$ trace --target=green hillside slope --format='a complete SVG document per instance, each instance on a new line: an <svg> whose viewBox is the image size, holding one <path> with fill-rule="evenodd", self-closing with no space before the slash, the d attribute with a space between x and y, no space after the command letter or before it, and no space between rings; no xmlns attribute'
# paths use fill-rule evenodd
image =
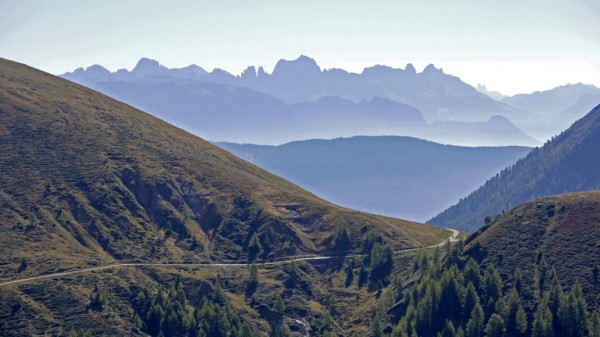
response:
<svg viewBox="0 0 600 337"><path fill-rule="evenodd" d="M450 208L428 221L430 223L461 229L467 231L473 231L482 226L487 216L494 216L512 208L522 202L549 195L580 191L600 189L600 176L597 169L600 165L600 152L598 148L600 144L600 105L568 129L547 143L541 148L532 150L527 156L489 180L484 185Z"/></svg>
<svg viewBox="0 0 600 337"><path fill-rule="evenodd" d="M555 268L558 278L566 285L573 285L579 281L589 304L600 309L600 277L593 271L600 267L600 191L592 191L552 196L525 203L506 213L474 234L467 241L465 253L486 264L494 264L504 278L511 278L516 269L520 268L523 274L524 296L531 301L536 297L534 275L539 270L541 279L538 285L543 289L549 285L544 279L548 280L551 269Z"/></svg>

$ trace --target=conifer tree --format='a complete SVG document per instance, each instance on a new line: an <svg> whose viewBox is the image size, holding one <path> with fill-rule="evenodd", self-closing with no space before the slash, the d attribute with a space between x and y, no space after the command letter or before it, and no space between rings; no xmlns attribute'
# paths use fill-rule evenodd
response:
<svg viewBox="0 0 600 337"><path fill-rule="evenodd" d="M335 249L339 251L345 251L351 248L351 235L350 230L347 224L345 222L338 230L335 236Z"/></svg>
<svg viewBox="0 0 600 337"><path fill-rule="evenodd" d="M383 330L381 326L381 322L380 321L381 319L378 313L376 313L372 320L371 331L371 337L383 337Z"/></svg>
<svg viewBox="0 0 600 337"><path fill-rule="evenodd" d="M250 267L249 272L249 279L246 285L246 292L249 296L250 295L254 293L258 287L259 282L258 273L258 268L253 263Z"/></svg>
<svg viewBox="0 0 600 337"><path fill-rule="evenodd" d="M256 235L257 234L253 234L251 238L250 242L248 246L248 261L252 262L253 261L255 260L259 253L262 247Z"/></svg>
<svg viewBox="0 0 600 337"><path fill-rule="evenodd" d="M455 322L458 322L460 318L461 306L460 288L457 280L457 271L451 269L444 272L440 281L440 306L439 304L440 311L440 315L449 319Z"/></svg>
<svg viewBox="0 0 600 337"><path fill-rule="evenodd" d="M545 296L545 300L547 304L547 306L551 313L553 318L553 322L552 326L555 331L560 334L560 330L561 328L559 322L559 311L561 306L561 302L564 296L561 285L556 276L554 268L551 273L551 284L550 288L548 292Z"/></svg>
<svg viewBox="0 0 600 337"><path fill-rule="evenodd" d="M591 316L588 329L589 329L589 336L592 337L600 337L600 313L597 309Z"/></svg>
<svg viewBox="0 0 600 337"><path fill-rule="evenodd" d="M224 292L222 288L222 281L219 273L215 282L215 289L213 295L213 300L214 302L222 305L225 303L226 299Z"/></svg>
<svg viewBox="0 0 600 337"><path fill-rule="evenodd" d="M518 267L517 267L514 273L513 277L513 281L514 287L519 294L520 295L522 295L522 282L523 284L522 276L522 272L520 268Z"/></svg>
<svg viewBox="0 0 600 337"><path fill-rule="evenodd" d="M471 313L471 316L467 324L465 334L466 337L482 337L484 328L484 313L479 303L476 303Z"/></svg>
<svg viewBox="0 0 600 337"><path fill-rule="evenodd" d="M587 328L587 309L580 285L577 282L574 288L565 296L561 300L558 316L560 333L565 336L582 337L584 336Z"/></svg>
<svg viewBox="0 0 600 337"><path fill-rule="evenodd" d="M446 320L444 324L444 326L441 332L441 337L454 337L456 336L456 332L453 324L452 321L448 320Z"/></svg>
<svg viewBox="0 0 600 337"><path fill-rule="evenodd" d="M473 259L469 258L465 267L464 272L464 278L465 286L466 286L470 283L472 283L475 288L475 289L479 289L481 283L481 279L479 267L475 261Z"/></svg>
<svg viewBox="0 0 600 337"><path fill-rule="evenodd" d="M473 283L469 283L466 290L463 302L463 321L466 322L470 319L473 309L479 302L479 297L474 287Z"/></svg>
<svg viewBox="0 0 600 337"><path fill-rule="evenodd" d="M486 304L486 317L490 317L495 310L496 302L502 296L501 285L501 279L499 274L494 266L491 264L486 268L483 285L484 295L482 299L482 303Z"/></svg>
<svg viewBox="0 0 600 337"><path fill-rule="evenodd" d="M528 324L527 315L524 309L520 303L519 305L516 313L515 320L515 331L518 336L522 336L527 332L528 328Z"/></svg>
<svg viewBox="0 0 600 337"><path fill-rule="evenodd" d="M345 286L348 287L353 283L354 275L354 260L351 260L348 265L346 269L346 275Z"/></svg>
<svg viewBox="0 0 600 337"><path fill-rule="evenodd" d="M554 337L554 331L552 325L553 318L551 313L544 303L539 303L532 326L532 337Z"/></svg>
<svg viewBox="0 0 600 337"><path fill-rule="evenodd" d="M285 304L283 301L283 300L279 294L277 294L274 301L273 306L273 311L277 313L283 314L285 311Z"/></svg>
<svg viewBox="0 0 600 337"><path fill-rule="evenodd" d="M518 294L515 288L512 288L506 298L505 308L503 318L505 322L507 333L516 333L516 317L520 299Z"/></svg>
<svg viewBox="0 0 600 337"><path fill-rule="evenodd" d="M485 329L485 333L486 337L502 337L504 333L504 322L501 316L497 314L492 314L487 324Z"/></svg>
<svg viewBox="0 0 600 337"><path fill-rule="evenodd" d="M359 272L358 286L361 287L367 282L369 274L369 272L366 265L363 260L363 263L361 264L361 268Z"/></svg>

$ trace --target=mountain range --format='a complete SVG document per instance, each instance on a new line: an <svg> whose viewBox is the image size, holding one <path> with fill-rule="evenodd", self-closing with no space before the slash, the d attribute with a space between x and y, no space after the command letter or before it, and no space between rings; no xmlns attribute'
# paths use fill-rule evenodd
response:
<svg viewBox="0 0 600 337"><path fill-rule="evenodd" d="M82 84L156 115L178 126L214 141L244 142L276 145L295 140L344 137L359 135L406 135L460 145L537 145L538 141L522 132L511 120L536 119L492 99L455 77L448 75L431 65L418 74L410 64L404 70L381 66L367 68L360 74L350 73L339 69L321 70L314 60L304 56L292 61L280 60L271 74L251 67L237 77L217 68L210 73L197 66L175 69L169 69L152 60L142 58L131 71L121 70L112 73L98 65L61 75L70 80ZM503 124L511 125L502 129L501 135L489 133L485 123L493 124L499 115L504 117ZM453 121L449 124L439 124L435 121ZM473 131L471 135L464 133L465 129ZM260 134L254 131L260 127Z"/></svg>
<svg viewBox="0 0 600 337"><path fill-rule="evenodd" d="M328 200L340 205L369 212L419 221L424 221L445 209L476 188L503 168L512 164L529 152L530 148L522 147L464 147L445 145L408 137L363 137L317 140L297 141L278 146L265 146L248 144L216 143L220 147L238 156L299 185Z"/></svg>

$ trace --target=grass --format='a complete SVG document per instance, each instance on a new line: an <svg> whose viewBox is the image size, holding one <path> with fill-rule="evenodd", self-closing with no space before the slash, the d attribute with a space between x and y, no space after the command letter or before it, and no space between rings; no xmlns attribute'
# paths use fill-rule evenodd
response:
<svg viewBox="0 0 600 337"><path fill-rule="evenodd" d="M503 278L511 279L516 268L520 268L523 275L523 283L530 299L534 300L534 271L543 258L546 263L548 273L554 268L565 289L568 289L578 281L581 285L587 301L591 307L600 307L600 281L593 282L593 270L600 260L600 191L583 192L547 197L523 204L502 215L491 224L474 234L468 241L466 252L484 264L491 263L496 265Z"/></svg>

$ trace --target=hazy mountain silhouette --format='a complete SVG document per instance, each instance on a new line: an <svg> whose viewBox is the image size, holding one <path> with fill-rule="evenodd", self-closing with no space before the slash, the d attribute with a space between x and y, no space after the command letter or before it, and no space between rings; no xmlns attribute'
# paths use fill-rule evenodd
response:
<svg viewBox="0 0 600 337"><path fill-rule="evenodd" d="M434 140L439 142L466 145L538 145L536 141L514 126L495 129L497 123L486 114L476 118L464 117L449 123L428 125L419 109L401 102L403 98L422 103L430 112L437 103L454 105L458 111L468 112L469 101L488 102L497 108L503 105L481 94L455 77L449 76L430 65L420 74L410 65L404 70L378 66L365 69L361 75L337 69L322 71L314 60L304 56L294 61L279 61L271 75L260 68L249 67L239 76L234 76L222 70L216 69L209 73L200 67L192 65L182 69L169 69L152 60L142 58L132 71L120 70L112 74L100 66L92 66L86 70L80 69L62 76L68 79L83 84L148 112L208 139L222 141L268 144L279 144L300 139L347 137L357 135L406 135ZM308 100L285 104L302 97ZM449 115L443 118L457 117Z"/></svg>
<svg viewBox="0 0 600 337"><path fill-rule="evenodd" d="M503 101L501 100L507 97L507 96L501 93L496 91L492 91L488 90L486 86L482 84L478 84L476 88L477 90L478 91L498 101Z"/></svg>
<svg viewBox="0 0 600 337"><path fill-rule="evenodd" d="M505 146L518 144L522 145L535 146L540 145L540 142L534 139L523 132L505 117L497 115L484 122L469 122L447 121L440 121L432 123L427 134L427 138L431 140L451 144L468 146L474 144L486 146Z"/></svg>
<svg viewBox="0 0 600 337"><path fill-rule="evenodd" d="M560 133L600 103L600 89L592 85L587 85L578 83L564 85L545 91L539 91L529 94L521 94L503 98L502 102L521 110L530 112L524 120L519 120L518 125L522 127L528 134L540 139L547 139ZM529 118L535 116L533 120Z"/></svg>
<svg viewBox="0 0 600 337"><path fill-rule="evenodd" d="M502 102L506 103L515 108L528 111L535 112L542 114L556 114L569 109L576 105L584 95L600 95L600 89L592 85L578 83L576 84L569 84L561 86L545 91L539 91L529 94L520 94L503 98ZM594 106L600 103L600 100L594 105L589 107L581 113L580 118L592 109Z"/></svg>
<svg viewBox="0 0 600 337"><path fill-rule="evenodd" d="M515 113L514 109L500 103L481 93L458 78L447 74L431 65L427 66L422 72L418 73L410 63L405 69L397 69L386 66L378 65L364 69L362 73L358 74L339 69L322 70L314 60L306 56L301 56L294 61L282 60L278 61L272 73L268 74L261 68L249 67L239 76L234 76L221 69L216 69L209 73L198 71L195 76L190 76L190 72L182 72L182 69L167 69L155 61L142 58L131 72L117 71L111 79L134 80L143 77L168 76L192 79L223 84L232 84L244 86L273 95L287 103L296 103L309 100L315 100L324 96L335 96L350 99L356 102L380 97L404 103L418 108L424 115L428 121L445 120L485 121L493 115L501 114L509 117ZM72 73L66 73L61 76L76 82L89 84L96 75L80 68ZM104 72L96 82L105 81L106 77Z"/></svg>
<svg viewBox="0 0 600 337"><path fill-rule="evenodd" d="M277 146L262 146L247 144L217 143L221 147L235 154L291 181L325 198L341 205L366 211L418 220L425 220L452 204L461 196L479 186L490 176L516 161L528 152L530 148L520 147L466 147L448 146L409 137L353 137L344 139L299 141Z"/></svg>
<svg viewBox="0 0 600 337"><path fill-rule="evenodd" d="M366 68L360 73L354 73L339 69L321 69L316 61L306 56L301 56L294 60L279 60L272 73L268 74L262 67L250 66L237 77L219 68L209 72L195 65L179 69L169 69L152 60L142 58L132 71L120 70L112 74L100 66L93 66L85 70L81 68L61 76L93 88L95 83L111 80L137 81L149 78L165 77L182 78L222 84L242 86L274 96L288 104L317 100L322 97L334 96L358 102L378 97L409 105L419 110L428 122L443 121L485 122L495 115L504 116L527 134L536 139L547 139L563 130L577 119L565 117L557 119L553 116L567 110L584 109L569 115L582 116L593 106L576 104L585 95L599 95L600 89L591 85L577 84L561 86L547 91L503 97L500 93L489 92L483 85L475 88L431 65L419 72L409 63L404 70L381 65Z"/></svg>

